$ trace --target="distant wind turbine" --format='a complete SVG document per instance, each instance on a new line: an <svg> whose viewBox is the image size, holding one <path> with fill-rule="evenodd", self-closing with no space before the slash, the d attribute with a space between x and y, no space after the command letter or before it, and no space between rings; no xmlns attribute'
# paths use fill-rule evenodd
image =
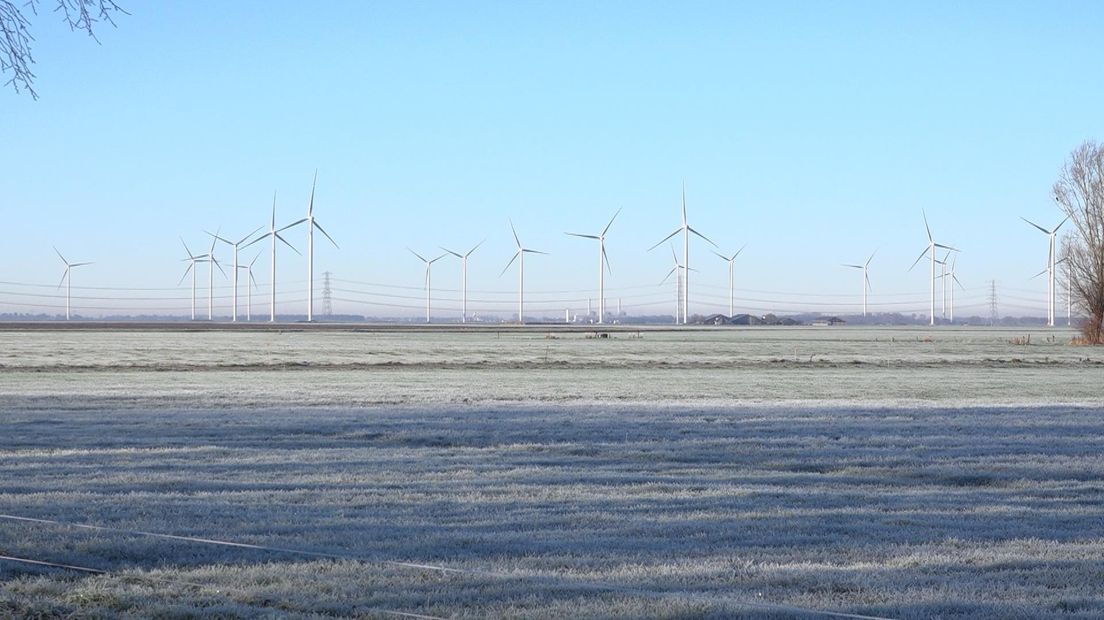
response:
<svg viewBox="0 0 1104 620"><path fill-rule="evenodd" d="M189 257L183 260L189 263L189 264L177 285L183 282L190 272L192 276L191 289L191 320L194 321L196 313L196 284L198 268L197 263L208 262L208 259L201 255L197 256L192 253L181 237L181 241Z"/></svg>
<svg viewBox="0 0 1104 620"><path fill-rule="evenodd" d="M956 271L957 255L950 259L949 270L947 260L950 256L949 252L948 256L940 263L944 265L944 272L940 277L944 287L944 301L946 304L946 287L950 286L949 309L948 319L952 324L954 320L954 303L955 285L964 290L965 288L958 279L956 275Z"/></svg>
<svg viewBox="0 0 1104 620"><path fill-rule="evenodd" d="M604 287L604 281L605 271L610 269L605 247L605 240L606 234L619 213L622 209L618 209L603 230L597 235L573 233L564 233L570 236L597 240L599 244L599 289L598 312L597 322L600 324L604 323L605 302Z"/></svg>
<svg viewBox="0 0 1104 620"><path fill-rule="evenodd" d="M673 267L659 284L662 285L673 275L675 276L676 299L675 310L675 323L677 326L680 322L680 318L682 295L682 274L685 268L679 262L673 244L670 248L673 261Z"/></svg>
<svg viewBox="0 0 1104 620"><path fill-rule="evenodd" d="M729 317L731 318L734 314L734 266L735 260L746 246L746 244L730 257L715 251L714 252L717 256L728 263L729 293Z"/></svg>
<svg viewBox="0 0 1104 620"><path fill-rule="evenodd" d="M508 269L516 259L519 263L518 307L518 320L519 324L524 324L524 257L525 253L542 254L546 255L546 252L530 249L523 247L511 220L510 225L516 245L517 250L500 274L500 278Z"/></svg>
<svg viewBox="0 0 1104 620"><path fill-rule="evenodd" d="M683 281L682 304L683 324L688 323L689 283L688 270L690 270L689 265L689 242L691 233L708 242L716 248L716 244L693 228L689 226L688 222L685 195L685 184L683 184L682 195L682 225L677 229L666 237L651 247L649 251L655 248L681 232L684 237L684 248L683 267L687 272Z"/></svg>
<svg viewBox="0 0 1104 620"><path fill-rule="evenodd" d="M1048 230L1031 221L1021 217L1022 220L1048 236L1048 256L1047 261L1048 283L1048 314L1047 318L1049 327L1054 327L1055 323L1055 282L1056 248L1055 242L1057 232L1069 218L1068 216L1052 229Z"/></svg>
<svg viewBox="0 0 1104 620"><path fill-rule="evenodd" d="M252 241L244 245L243 249L247 248L251 245L267 238L271 239L271 267L270 276L271 280L270 289L270 322L275 322L276 314L276 241L278 240L282 242L295 252L301 255L299 251L286 240L279 233L291 227L291 225L278 229L276 227L275 213L276 211L276 193L274 192L272 212L269 230Z"/></svg>
<svg viewBox="0 0 1104 620"><path fill-rule="evenodd" d="M246 320L251 322L252 290L258 286L253 275L252 268L260 256L259 252L248 265L239 266L236 268L245 270L247 274L246 282L247 290L247 307Z"/></svg>
<svg viewBox="0 0 1104 620"><path fill-rule="evenodd" d="M221 265L216 258L214 254L214 249L218 239L213 237L211 243L208 253L202 256L209 262L208 302L208 320L213 321L213 294L214 290L213 283L213 275L215 267L218 267L219 271L226 275ZM220 232L220 228L216 228L216 235Z"/></svg>
<svg viewBox="0 0 1104 620"><path fill-rule="evenodd" d="M926 213L922 211L928 239L928 245L909 269L910 272L926 254L930 254L930 304L929 319L930 325L934 326L935 322L934 311L935 313L935 282L936 248L944 249L957 252L955 248L935 242L932 236L930 228L926 219Z"/></svg>
<svg viewBox="0 0 1104 620"><path fill-rule="evenodd" d="M870 263L877 251L876 249L875 252L871 254L867 261L861 265L853 264L843 264L844 267L860 269L863 275L863 316L866 317L868 313L868 293L870 289L870 282L868 272Z"/></svg>
<svg viewBox="0 0 1104 620"><path fill-rule="evenodd" d="M461 259L462 263L462 323L466 323L467 313L467 265L469 256L484 243L485 240L480 242L470 249L467 253L463 254L441 247L441 249L448 253Z"/></svg>
<svg viewBox="0 0 1104 620"><path fill-rule="evenodd" d="M427 259L410 248L406 248L425 264L425 273L424 284L426 292L426 323L431 323L431 265L449 254L442 254L432 259Z"/></svg>
<svg viewBox="0 0 1104 620"><path fill-rule="evenodd" d="M333 239L321 226L315 219L313 215L313 206L317 176L316 171L310 197L307 216L281 229L285 230L303 223L307 223L307 258L308 262L307 305L307 322L313 321L313 275L314 271L313 264L313 233L316 228L339 250L339 246Z"/></svg>
<svg viewBox="0 0 1104 620"><path fill-rule="evenodd" d="M91 262L80 262L70 263L60 252L55 246L54 248L55 252L65 265L65 269L58 287L60 289L63 283L66 285L66 321L70 320L71 296L71 272L73 268L94 264Z"/></svg>
<svg viewBox="0 0 1104 620"><path fill-rule="evenodd" d="M238 298L238 275L239 265L238 260L239 250L243 243L249 240L262 227L258 227L242 238L236 241L233 241L220 236L216 233L206 233L212 236L216 240L221 241L232 247L233 251L232 302L232 321L237 322Z"/></svg>

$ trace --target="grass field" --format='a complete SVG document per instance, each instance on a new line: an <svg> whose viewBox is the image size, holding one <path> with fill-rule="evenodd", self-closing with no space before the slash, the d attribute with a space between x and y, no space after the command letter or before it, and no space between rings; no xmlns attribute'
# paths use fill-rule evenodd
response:
<svg viewBox="0 0 1104 620"><path fill-rule="evenodd" d="M1104 397L1104 354L1068 344L1070 332L1033 332L1030 346L1010 344L1028 332L978 329L884 330L827 328L613 332L608 340L555 331L196 333L156 332L0 332L0 514L56 521L47 524L0 517L0 554L107 571L97 575L0 559L0 616L89 617L209 616L384 617L400 612L439 617L794 617L810 610L905 618L1095 618L1104 616ZM259 545L265 550L151 536L136 531Z"/></svg>

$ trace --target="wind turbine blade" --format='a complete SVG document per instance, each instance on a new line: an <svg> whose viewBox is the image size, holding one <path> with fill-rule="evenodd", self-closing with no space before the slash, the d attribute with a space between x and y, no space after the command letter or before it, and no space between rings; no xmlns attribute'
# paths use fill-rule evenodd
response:
<svg viewBox="0 0 1104 620"><path fill-rule="evenodd" d="M74 263L69 265L70 268L89 265L94 264L93 262L77 262L79 263Z"/></svg>
<svg viewBox="0 0 1104 620"><path fill-rule="evenodd" d="M55 251L55 252L63 262L68 266L68 262L56 247L52 247Z"/></svg>
<svg viewBox="0 0 1104 620"><path fill-rule="evenodd" d="M483 239L464 255L464 257L470 256L473 253L484 243L485 243L486 239Z"/></svg>
<svg viewBox="0 0 1104 620"><path fill-rule="evenodd" d="M212 234L204 230L204 232L212 236L212 239L210 249L207 255L212 255L215 246L218 239L218 235L221 227L216 229L216 233Z"/></svg>
<svg viewBox="0 0 1104 620"><path fill-rule="evenodd" d="M952 279L954 283L957 283L962 290L966 290L964 286L959 280L956 275L952 275Z"/></svg>
<svg viewBox="0 0 1104 620"><path fill-rule="evenodd" d="M661 285L667 282L671 275L673 275L679 267L677 266L671 269L664 278L665 279L661 280L659 284Z"/></svg>
<svg viewBox="0 0 1104 620"><path fill-rule="evenodd" d="M194 264L190 262L183 275L179 281L177 286L180 286L193 268Z"/></svg>
<svg viewBox="0 0 1104 620"><path fill-rule="evenodd" d="M615 213L607 225L603 230L600 236L604 237L606 233L612 225L612 224L619 214L623 208L619 208Z"/></svg>
<svg viewBox="0 0 1104 620"><path fill-rule="evenodd" d="M512 220L508 220L509 222L512 233L515 239L516 245L519 249L522 247L519 239L513 224L512 225Z"/></svg>
<svg viewBox="0 0 1104 620"><path fill-rule="evenodd" d="M334 248L340 249L337 243L333 239L321 226L316 220L311 223L336 247Z"/></svg>
<svg viewBox="0 0 1104 620"><path fill-rule="evenodd" d="M668 245L670 248L672 257L674 262L676 266L679 266L678 261L677 255L674 248L673 244Z"/></svg>
<svg viewBox="0 0 1104 620"><path fill-rule="evenodd" d="M612 276L612 271L604 245L602 246L601 252L602 256L607 272Z"/></svg>
<svg viewBox="0 0 1104 620"><path fill-rule="evenodd" d="M1034 279L1045 274L1049 273L1049 267L1032 276L1030 279Z"/></svg>
<svg viewBox="0 0 1104 620"><path fill-rule="evenodd" d="M257 289L258 287L257 283L253 274L251 270L251 269L247 272L250 280L252 284L254 289Z"/></svg>
<svg viewBox="0 0 1104 620"><path fill-rule="evenodd" d="M193 260L196 258L191 252L189 248L185 242L184 241L182 237L181 236L180 240L185 249L187 254L188 254L189 260Z"/></svg>
<svg viewBox="0 0 1104 620"><path fill-rule="evenodd" d="M565 232L565 235L583 238L594 239L598 240L601 237L594 235Z"/></svg>
<svg viewBox="0 0 1104 620"><path fill-rule="evenodd" d="M408 251L410 252L421 260L426 263L428 263L427 259L426 259L418 253L408 247Z"/></svg>
<svg viewBox="0 0 1104 620"><path fill-rule="evenodd" d="M215 234L208 231L204 230L204 232L212 237L212 247L215 241L222 241L230 245L234 245L233 242L220 236L219 235L217 230Z"/></svg>
<svg viewBox="0 0 1104 620"><path fill-rule="evenodd" d="M428 261L428 265L438 261L448 255L447 252L446 254L442 254L438 256L433 259Z"/></svg>
<svg viewBox="0 0 1104 620"><path fill-rule="evenodd" d="M1052 232L1031 221L1025 218L1021 217L1022 220L1044 233L1048 235Z"/></svg>
<svg viewBox="0 0 1104 620"><path fill-rule="evenodd" d="M842 264L842 266L850 268L854 268L861 269L864 267L862 265L846 264Z"/></svg>
<svg viewBox="0 0 1104 620"><path fill-rule="evenodd" d="M251 232L240 240L234 245L239 245L243 243L264 227L259 226Z"/></svg>
<svg viewBox="0 0 1104 620"><path fill-rule="evenodd" d="M868 274L864 274L864 278L867 290L869 291L873 290L871 288L869 277Z"/></svg>
<svg viewBox="0 0 1104 620"><path fill-rule="evenodd" d="M864 267L868 267L873 258L874 257L878 250L876 249L870 256L864 265Z"/></svg>
<svg viewBox="0 0 1104 620"><path fill-rule="evenodd" d="M301 256L301 254L296 248L280 235L277 233L273 233L277 239L284 243L288 247L299 255Z"/></svg>
<svg viewBox="0 0 1104 620"><path fill-rule="evenodd" d="M961 251L953 247L941 244L935 243L937 244L932 244L936 247L944 249L955 252L959 252Z"/></svg>
<svg viewBox="0 0 1104 620"><path fill-rule="evenodd" d="M312 187L311 192L308 209L308 218L312 216L313 210L313 203L315 192L318 171L316 169L312 183Z"/></svg>
<svg viewBox="0 0 1104 620"><path fill-rule="evenodd" d="M716 255L723 260L727 262L729 261L729 257L727 257L720 253L716 251L712 251L712 253Z"/></svg>
<svg viewBox="0 0 1104 620"><path fill-rule="evenodd" d="M1055 233L1069 220L1069 216L1066 216L1050 233L1050 234L1054 234Z"/></svg>
<svg viewBox="0 0 1104 620"><path fill-rule="evenodd" d="M681 232L683 231L680 227L657 243L649 248L648 249L649 252Z"/></svg>
<svg viewBox="0 0 1104 620"><path fill-rule="evenodd" d="M926 213L922 208L922 214L929 242L933 242L932 233L931 235L930 227L926 218Z"/></svg>
<svg viewBox="0 0 1104 620"><path fill-rule="evenodd" d="M210 262L214 264L224 276L225 277L226 276L226 272L224 270L222 266L213 255L211 256L210 257Z"/></svg>
<svg viewBox="0 0 1104 620"><path fill-rule="evenodd" d="M930 245L929 248L925 248L925 249L914 262L907 271L911 271L919 262L921 260L927 255L930 250Z"/></svg>
<svg viewBox="0 0 1104 620"><path fill-rule="evenodd" d="M249 264L248 268L251 269L252 267L260 257L260 251L255 257Z"/></svg>
<svg viewBox="0 0 1104 620"><path fill-rule="evenodd" d="M685 189L685 180L682 183L682 217L683 227L688 227L687 210L686 206Z"/></svg>
<svg viewBox="0 0 1104 620"><path fill-rule="evenodd" d="M439 248L450 254L458 258L463 258L463 255L442 246L438 246L441 247Z"/></svg>
<svg viewBox="0 0 1104 620"><path fill-rule="evenodd" d="M291 224L285 226L277 230L277 232L281 232L308 221L306 217L298 220Z"/></svg>
<svg viewBox="0 0 1104 620"><path fill-rule="evenodd" d="M546 252L532 249L523 248L521 251L527 253L531 253L544 255L548 255L550 253Z"/></svg>
<svg viewBox="0 0 1104 620"><path fill-rule="evenodd" d="M746 243L732 256L733 260L737 257L742 253L743 249L745 249L747 244Z"/></svg>
<svg viewBox="0 0 1104 620"><path fill-rule="evenodd" d="M720 247L707 237L702 234L691 227L687 226L687 230L691 232L709 243L715 247Z"/></svg>
<svg viewBox="0 0 1104 620"><path fill-rule="evenodd" d="M505 273L521 253L523 251L519 248L516 252L511 259L500 273L499 276L500 277Z"/></svg>
<svg viewBox="0 0 1104 620"><path fill-rule="evenodd" d="M69 266L67 265L65 271L64 269L63 275L60 281L59 282L58 289L60 289L69 273Z"/></svg>
<svg viewBox="0 0 1104 620"><path fill-rule="evenodd" d="M274 231L276 227L275 228L276 202L276 196L278 192L274 191L272 209L272 214L271 218L270 231Z"/></svg>

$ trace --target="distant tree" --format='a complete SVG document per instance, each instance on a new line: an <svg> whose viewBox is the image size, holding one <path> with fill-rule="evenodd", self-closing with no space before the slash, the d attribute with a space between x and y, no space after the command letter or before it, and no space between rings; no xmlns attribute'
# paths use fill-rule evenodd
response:
<svg viewBox="0 0 1104 620"><path fill-rule="evenodd" d="M1074 303L1087 317L1081 326L1086 341L1092 344L1104 344L1104 145L1088 140L1072 152L1054 187L1055 199L1064 213L1069 216L1073 226L1063 239L1063 268L1071 286Z"/></svg>
<svg viewBox="0 0 1104 620"><path fill-rule="evenodd" d="M0 0L0 73L12 75L4 85L11 85L17 93L24 90L37 100L37 94L33 87L35 75L30 68L34 64L32 45L34 38L29 31L30 21L27 15L37 16L40 0ZM119 12L126 13L114 0L56 0L54 11L62 16L62 20L74 31L82 31L98 42L94 30L99 22L106 22L114 26L113 14Z"/></svg>

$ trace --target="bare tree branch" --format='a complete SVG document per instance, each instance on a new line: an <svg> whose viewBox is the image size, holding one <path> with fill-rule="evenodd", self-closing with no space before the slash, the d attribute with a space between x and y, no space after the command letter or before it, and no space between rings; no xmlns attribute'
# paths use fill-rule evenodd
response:
<svg viewBox="0 0 1104 620"><path fill-rule="evenodd" d="M1070 283L1076 304L1087 317L1082 329L1086 341L1095 344L1104 344L1104 145L1089 141L1083 144L1072 153L1053 188L1055 199L1074 226L1063 238L1064 272Z"/></svg>
<svg viewBox="0 0 1104 620"><path fill-rule="evenodd" d="M33 86L35 75L31 68L35 63L32 52L33 37L29 31L30 21L26 14L38 15L37 8L40 0L26 0L25 4L19 5L16 0L0 0L0 74L12 74L3 86L12 86L17 93L25 91L37 100L37 94ZM95 31L97 25L103 22L115 26L113 14L117 12L126 13L114 0L56 0L55 12L61 14L65 23L74 31L82 31L98 43Z"/></svg>

